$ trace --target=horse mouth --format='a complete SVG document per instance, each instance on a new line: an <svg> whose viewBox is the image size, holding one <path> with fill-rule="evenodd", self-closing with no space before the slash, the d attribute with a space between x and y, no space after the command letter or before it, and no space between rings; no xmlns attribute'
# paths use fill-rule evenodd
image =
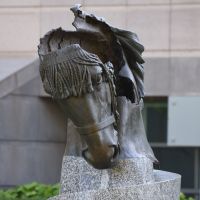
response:
<svg viewBox="0 0 200 200"><path fill-rule="evenodd" d="M88 148L83 150L82 153L83 158L91 165L95 168L98 169L106 169L114 167L116 165L118 156L120 153L120 146L118 145L110 145L109 148L111 148L113 150L113 154L112 156L108 156L108 154L106 154L103 156L95 155L92 159L88 157L89 150ZM101 159L98 158L101 157Z"/></svg>

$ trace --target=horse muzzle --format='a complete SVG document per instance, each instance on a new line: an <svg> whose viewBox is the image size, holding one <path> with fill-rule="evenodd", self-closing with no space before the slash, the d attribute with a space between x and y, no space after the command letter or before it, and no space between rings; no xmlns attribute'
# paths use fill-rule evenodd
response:
<svg viewBox="0 0 200 200"><path fill-rule="evenodd" d="M117 158L120 153L120 146L118 145L111 145L109 146L104 146L91 150L88 148L82 151L82 155L85 160L91 165L95 168L98 169L105 169L110 168L116 165Z"/></svg>
<svg viewBox="0 0 200 200"><path fill-rule="evenodd" d="M115 122L115 118L113 114L104 120L98 123L94 123L83 127L76 127L77 130L80 134L83 139L89 147L82 151L82 155L87 162L97 169L105 169L110 168L115 165L118 156L120 152L118 141L117 133L114 129L113 123Z"/></svg>

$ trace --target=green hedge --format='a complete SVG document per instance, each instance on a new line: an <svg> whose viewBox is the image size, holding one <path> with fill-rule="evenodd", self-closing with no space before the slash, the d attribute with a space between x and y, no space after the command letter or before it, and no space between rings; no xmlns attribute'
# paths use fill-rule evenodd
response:
<svg viewBox="0 0 200 200"><path fill-rule="evenodd" d="M11 189L4 190L0 190L0 200L45 200L52 196L54 196L58 194L59 192L59 184L51 185L45 185L34 182L29 184L19 186ZM181 192L180 199L181 200L194 200L193 198L189 197L188 198L183 194Z"/></svg>
<svg viewBox="0 0 200 200"><path fill-rule="evenodd" d="M51 185L45 185L34 182L29 184L19 186L15 188L4 190L0 190L0 200L45 200L52 196L54 196L58 194L59 192L59 184Z"/></svg>
<svg viewBox="0 0 200 200"><path fill-rule="evenodd" d="M180 200L194 200L194 198L190 197L186 197L182 192L180 195Z"/></svg>

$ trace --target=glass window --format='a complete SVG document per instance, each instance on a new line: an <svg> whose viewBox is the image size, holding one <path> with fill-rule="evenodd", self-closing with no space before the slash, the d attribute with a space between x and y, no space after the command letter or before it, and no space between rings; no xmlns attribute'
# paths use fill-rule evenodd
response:
<svg viewBox="0 0 200 200"><path fill-rule="evenodd" d="M143 114L144 122L147 134L147 137L149 142L158 143L166 143L167 133L167 98L164 97L162 98L155 97L153 98L148 97L144 99L144 107Z"/></svg>
<svg viewBox="0 0 200 200"><path fill-rule="evenodd" d="M159 160L160 164L160 168L161 170L170 171L182 175L182 188L194 188L194 149L192 148L164 148L160 147L162 148L153 148L153 150L157 159Z"/></svg>

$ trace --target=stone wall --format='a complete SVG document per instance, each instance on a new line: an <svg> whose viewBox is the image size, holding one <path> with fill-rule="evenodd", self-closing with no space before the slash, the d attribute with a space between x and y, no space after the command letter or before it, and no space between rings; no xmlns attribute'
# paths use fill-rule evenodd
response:
<svg viewBox="0 0 200 200"><path fill-rule="evenodd" d="M0 99L0 155L1 159L0 170L0 187L6 187L36 181L46 183L54 183L59 182L62 158L64 152L66 141L66 119L62 112L52 99L28 94L19 94L19 89L18 92L8 95ZM34 86L31 82L30 84L34 89ZM31 88L29 88L29 92L31 92Z"/></svg>
<svg viewBox="0 0 200 200"><path fill-rule="evenodd" d="M111 24L118 27L128 29L135 32L139 35L142 42L146 48L146 56L169 56L169 52L173 56L181 56L186 55L195 56L199 56L200 44L200 23L199 19L200 15L200 0L117 0L111 1L103 0L99 1L95 0L31 0L17 0L13 1L1 0L0 5L0 24L1 28L0 33L1 36L0 41L1 44L0 49L0 54L7 54L12 52L14 54L28 54L35 53L38 42L38 38L48 31L49 29L61 26L66 29L72 29L71 23L73 19L73 15L69 10L70 7L76 3L80 3L83 5L83 9L104 17Z"/></svg>

